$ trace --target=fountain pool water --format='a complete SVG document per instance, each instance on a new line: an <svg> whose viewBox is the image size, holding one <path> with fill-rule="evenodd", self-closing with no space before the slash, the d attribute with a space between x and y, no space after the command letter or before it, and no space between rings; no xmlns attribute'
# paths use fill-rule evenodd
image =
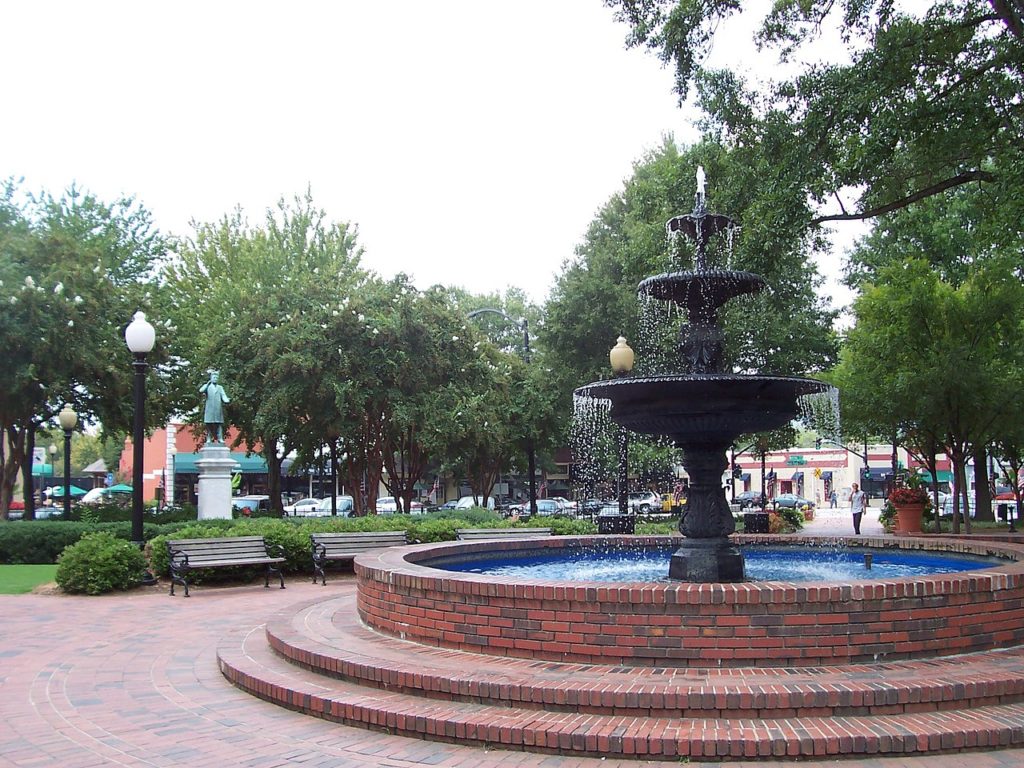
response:
<svg viewBox="0 0 1024 768"><path fill-rule="evenodd" d="M888 579L979 570L1005 564L1005 560L974 555L877 550L861 547L806 547L798 549L782 546L751 546L739 548L745 559L748 580L801 582L816 581L839 582ZM553 553L542 550L511 553L493 553L468 559L457 557L429 564L448 571L490 575L513 580L538 579L546 581L601 582L667 582L666 574L673 550L671 546L639 548L611 548L598 545L569 548Z"/></svg>

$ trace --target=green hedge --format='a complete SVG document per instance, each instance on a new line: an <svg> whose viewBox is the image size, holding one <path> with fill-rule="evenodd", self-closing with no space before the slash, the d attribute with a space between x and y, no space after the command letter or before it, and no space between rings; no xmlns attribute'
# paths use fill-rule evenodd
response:
<svg viewBox="0 0 1024 768"><path fill-rule="evenodd" d="M313 532L363 532L405 530L411 542L425 543L456 540L458 528L489 527L551 527L555 535L588 535L597 533L596 525L588 521L554 517L514 523L490 511L478 509L419 515L400 514L354 518L330 517L298 518L257 518L175 522L158 525L147 521L144 525L144 534L153 572L165 576L170 572L166 544L167 539L208 538L224 536L261 535L270 543L282 545L287 561L284 568L291 573L311 571L309 534ZM61 552L89 533L104 532L124 541L132 539L130 522L108 522L92 523L49 519L0 524L0 563L55 563Z"/></svg>
<svg viewBox="0 0 1024 768"><path fill-rule="evenodd" d="M42 520L0 523L0 564L53 564L64 549L80 540L86 534L97 532L106 532L123 541L131 541L131 524L127 522L116 522L98 523L46 519ZM186 523L169 523L161 525L145 522L143 528L144 540L182 528ZM228 523L232 521L210 521L214 525Z"/></svg>

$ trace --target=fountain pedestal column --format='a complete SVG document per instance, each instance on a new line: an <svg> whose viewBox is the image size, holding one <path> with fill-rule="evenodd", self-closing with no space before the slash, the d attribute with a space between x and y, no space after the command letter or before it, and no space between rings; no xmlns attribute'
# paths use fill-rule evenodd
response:
<svg viewBox="0 0 1024 768"><path fill-rule="evenodd" d="M736 582L745 580L744 556L731 544L728 536L735 531L735 523L720 479L728 465L726 454L727 443L680 444L683 464L690 477L688 500L679 524L679 531L688 538L671 557L669 578L693 582Z"/></svg>

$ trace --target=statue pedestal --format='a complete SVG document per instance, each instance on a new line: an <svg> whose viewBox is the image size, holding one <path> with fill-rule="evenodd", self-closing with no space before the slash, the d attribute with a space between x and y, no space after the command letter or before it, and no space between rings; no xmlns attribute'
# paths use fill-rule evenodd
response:
<svg viewBox="0 0 1024 768"><path fill-rule="evenodd" d="M210 443L203 446L200 452L200 458L195 461L198 472L198 519L230 519L232 515L231 500L232 496L231 479L232 471L237 467L237 462L231 458L227 445Z"/></svg>

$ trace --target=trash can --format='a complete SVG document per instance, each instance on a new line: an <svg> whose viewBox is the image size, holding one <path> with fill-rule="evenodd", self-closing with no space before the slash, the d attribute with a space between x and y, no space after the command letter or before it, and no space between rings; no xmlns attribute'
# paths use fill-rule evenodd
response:
<svg viewBox="0 0 1024 768"><path fill-rule="evenodd" d="M769 517L768 513L757 512L753 513L749 512L744 514L744 533L769 533Z"/></svg>
<svg viewBox="0 0 1024 768"><path fill-rule="evenodd" d="M599 534L633 534L635 531L635 515L629 515L615 514L613 515L600 515L597 519Z"/></svg>

